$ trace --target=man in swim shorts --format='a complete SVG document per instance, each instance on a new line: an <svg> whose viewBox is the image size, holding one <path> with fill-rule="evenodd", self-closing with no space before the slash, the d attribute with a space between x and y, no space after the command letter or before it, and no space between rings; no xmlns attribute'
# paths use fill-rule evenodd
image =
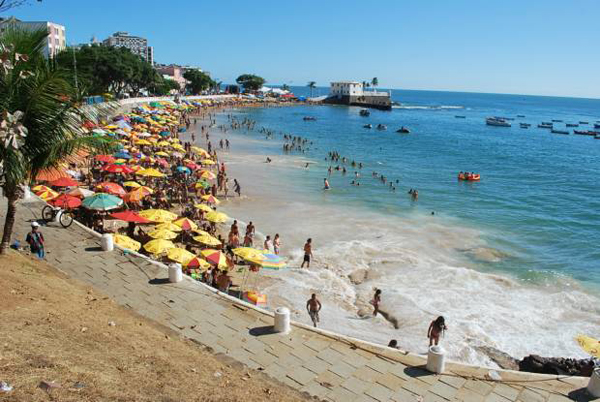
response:
<svg viewBox="0 0 600 402"><path fill-rule="evenodd" d="M314 327L317 327L317 323L319 322L319 311L321 310L322 306L319 300L317 299L316 294L312 294L311 298L307 301L306 307L309 315L313 323Z"/></svg>
<svg viewBox="0 0 600 402"><path fill-rule="evenodd" d="M307 268L310 268L310 262L312 255L312 247L311 242L312 244L312 240L310 237L305 244L304 247L304 257L302 265L301 263L301 268L304 268L304 265L307 264Z"/></svg>

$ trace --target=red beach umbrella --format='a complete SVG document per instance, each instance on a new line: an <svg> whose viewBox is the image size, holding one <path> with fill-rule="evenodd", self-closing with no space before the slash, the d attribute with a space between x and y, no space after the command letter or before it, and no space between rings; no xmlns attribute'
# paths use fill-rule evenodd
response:
<svg viewBox="0 0 600 402"><path fill-rule="evenodd" d="M103 182L98 184L97 188L104 192L115 195L122 196L126 194L126 192L121 186L116 183L110 182Z"/></svg>
<svg viewBox="0 0 600 402"><path fill-rule="evenodd" d="M134 172L134 170L130 167L126 165L122 165L110 164L112 165L108 165L104 168L103 169L105 172L114 173L130 174Z"/></svg>
<svg viewBox="0 0 600 402"><path fill-rule="evenodd" d="M110 214L111 217L127 222L142 223L149 223L153 222L141 216L137 213L133 211L121 211L123 212L118 212Z"/></svg>
<svg viewBox="0 0 600 402"><path fill-rule="evenodd" d="M98 161L106 163L111 163L115 161L116 160L113 156L107 155L98 155L94 158Z"/></svg>
<svg viewBox="0 0 600 402"><path fill-rule="evenodd" d="M54 199L49 202L51 205L65 209L76 208L82 205L82 200L76 197L64 194L61 194L60 196Z"/></svg>
<svg viewBox="0 0 600 402"><path fill-rule="evenodd" d="M62 177L57 179L50 182L50 186L61 187L72 187L80 185L80 183L73 179L69 177Z"/></svg>

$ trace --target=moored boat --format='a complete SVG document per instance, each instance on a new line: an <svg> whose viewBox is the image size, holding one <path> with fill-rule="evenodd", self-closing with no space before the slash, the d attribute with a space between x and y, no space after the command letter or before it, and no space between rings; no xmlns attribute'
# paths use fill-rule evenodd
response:
<svg viewBox="0 0 600 402"><path fill-rule="evenodd" d="M486 118L486 125L504 127L511 127L511 124L506 121L507 120L503 118L493 117L488 117L490 118Z"/></svg>
<svg viewBox="0 0 600 402"><path fill-rule="evenodd" d="M467 116L460 115L456 115L453 117L460 119L465 119L466 117Z"/></svg>
<svg viewBox="0 0 600 402"><path fill-rule="evenodd" d="M563 122L563 120L557 119L552 119L552 122Z"/></svg>
<svg viewBox="0 0 600 402"><path fill-rule="evenodd" d="M570 133L569 131L563 130L553 129L552 128L551 133L558 134L569 135Z"/></svg>
<svg viewBox="0 0 600 402"><path fill-rule="evenodd" d="M528 123L520 123L520 128L524 128L526 129L530 127L532 125Z"/></svg>
<svg viewBox="0 0 600 402"><path fill-rule="evenodd" d="M371 129L372 127L372 125L370 124L366 124L362 126L364 127L363 128Z"/></svg>
<svg viewBox="0 0 600 402"><path fill-rule="evenodd" d="M581 135L595 136L600 133L596 131L586 130L574 130L574 134Z"/></svg>
<svg viewBox="0 0 600 402"><path fill-rule="evenodd" d="M573 123L568 123L567 122L566 127L579 127L579 124Z"/></svg>
<svg viewBox="0 0 600 402"><path fill-rule="evenodd" d="M538 124L537 128L552 129L553 127L553 125L551 124L541 123L543 124Z"/></svg>
<svg viewBox="0 0 600 402"><path fill-rule="evenodd" d="M410 133L410 130L407 128L403 126L399 129L395 131L398 133Z"/></svg>
<svg viewBox="0 0 600 402"><path fill-rule="evenodd" d="M377 127L378 130L387 130L387 126L382 124L378 124Z"/></svg>
<svg viewBox="0 0 600 402"><path fill-rule="evenodd" d="M371 116L370 115L370 111L366 110L367 109L362 109L361 111L360 109L359 115L365 117Z"/></svg>
<svg viewBox="0 0 600 402"><path fill-rule="evenodd" d="M587 121L579 121L579 124L584 125L589 124Z"/></svg>

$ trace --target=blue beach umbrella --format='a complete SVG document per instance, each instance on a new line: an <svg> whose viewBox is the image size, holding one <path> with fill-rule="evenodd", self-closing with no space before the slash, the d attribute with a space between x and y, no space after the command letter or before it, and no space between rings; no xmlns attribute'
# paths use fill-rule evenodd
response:
<svg viewBox="0 0 600 402"><path fill-rule="evenodd" d="M82 203L83 206L88 209L102 211L106 211L111 210L117 208L122 205L123 201L122 199L113 195L103 193L99 193L89 197L85 198Z"/></svg>
<svg viewBox="0 0 600 402"><path fill-rule="evenodd" d="M182 173L189 174L191 173L191 170L188 168L184 166L178 166L176 169L177 171Z"/></svg>
<svg viewBox="0 0 600 402"><path fill-rule="evenodd" d="M128 153L124 151L121 151L113 155L115 158L122 159L131 159L131 155Z"/></svg>

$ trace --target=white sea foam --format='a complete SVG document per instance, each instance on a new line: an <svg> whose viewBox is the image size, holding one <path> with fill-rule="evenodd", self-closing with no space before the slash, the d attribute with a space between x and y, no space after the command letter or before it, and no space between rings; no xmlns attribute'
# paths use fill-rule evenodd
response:
<svg viewBox="0 0 600 402"><path fill-rule="evenodd" d="M394 337L403 348L419 353L425 352L427 345L426 332L430 321L439 315L445 315L449 329L443 342L451 358L465 362L491 365L491 361L475 348L480 345L492 346L518 358L531 353L552 356L586 357L572 338L581 332L597 337L600 326L600 299L580 289L577 283L566 279L542 286L523 282L504 276L479 271L474 258L498 260L507 256L487 246L482 232L441 216L413 214L402 217L393 217L348 206L334 207L319 198L327 195L312 194L312 199L299 189L293 178L299 171L288 166L300 166L306 159L293 156L278 158L271 164L265 164L263 154L232 154L227 157L232 177L239 178L249 198L242 203L235 200L224 204L223 208L231 215L245 221L252 220L260 232L282 235L283 254L289 258L290 270L267 274L269 281L255 275L248 284L267 293L271 307L285 305L294 311L295 319L309 323L304 306L311 293L317 292L324 305L321 326L326 329L385 344ZM398 330L381 317L359 318L359 311L370 311L369 302L376 287L383 290L383 308L399 320ZM310 269L299 269L302 258L302 246L307 237L313 237L315 257ZM353 284L347 276L357 269L365 269L366 277L361 284Z"/></svg>

